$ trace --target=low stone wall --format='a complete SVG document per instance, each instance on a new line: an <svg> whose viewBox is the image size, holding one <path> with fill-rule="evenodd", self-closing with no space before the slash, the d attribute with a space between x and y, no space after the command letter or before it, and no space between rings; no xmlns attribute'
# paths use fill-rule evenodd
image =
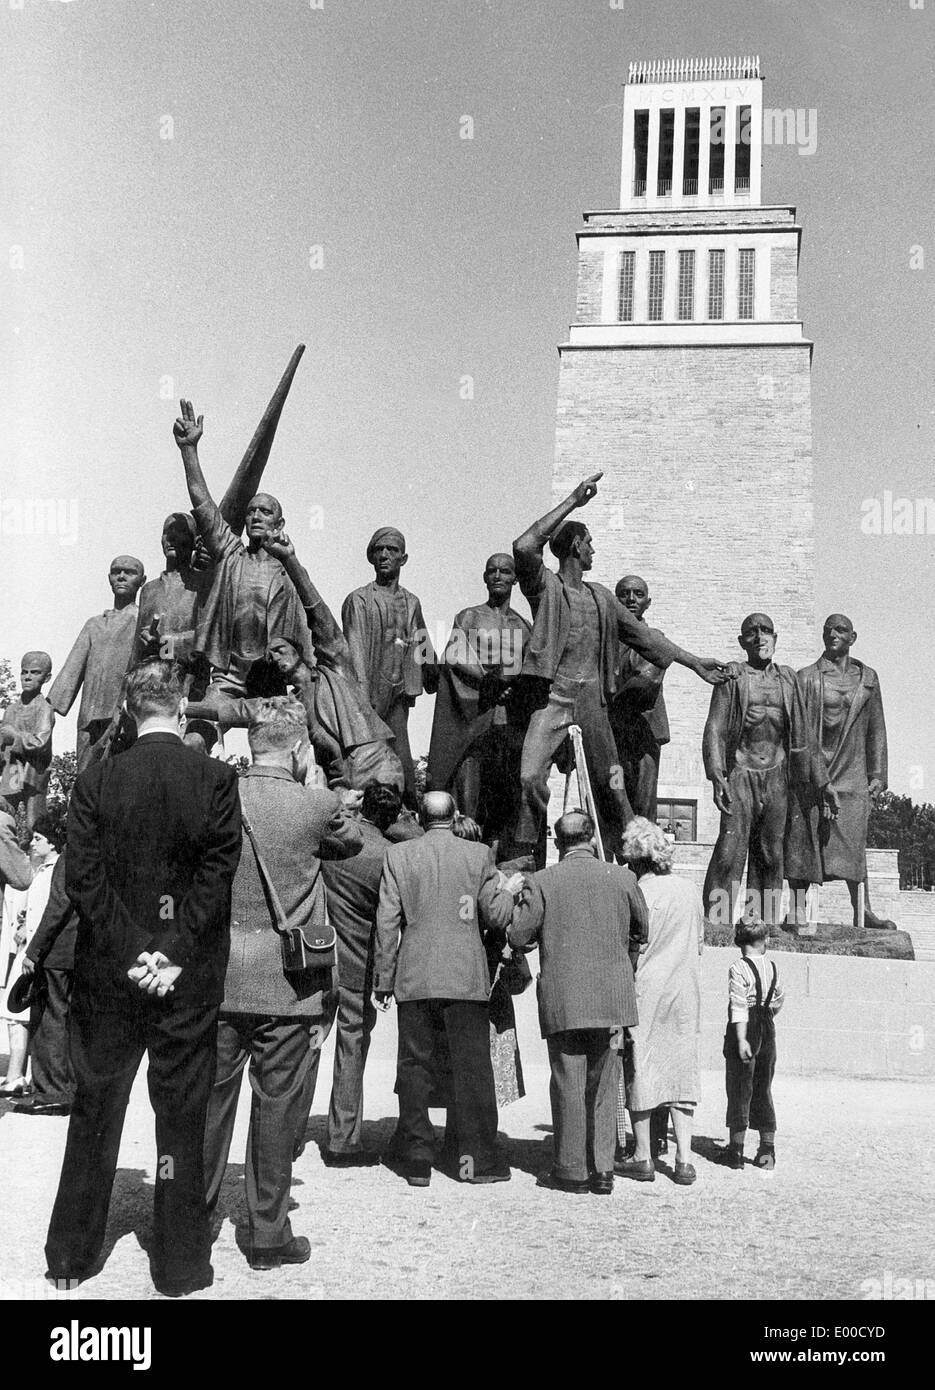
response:
<svg viewBox="0 0 935 1390"><path fill-rule="evenodd" d="M813 956L779 951L769 952L779 968L786 1000L777 1020L778 1069L788 1074L807 1075L826 1073L869 1079L935 1080L935 963L875 960L823 955ZM734 947L706 947L702 959L702 1034L699 1061L702 1069L723 1070L722 1048L726 1026L729 966L740 954ZM515 1001L524 1056L538 1034L534 985ZM538 956L534 952L529 959L534 976L539 971Z"/></svg>
<svg viewBox="0 0 935 1390"><path fill-rule="evenodd" d="M886 1079L935 1078L935 963L865 959L827 955L806 955L778 951L770 952L779 970L787 999L777 1019L778 1066L793 1075L832 1072L846 1076ZM706 948L702 961L703 1003L701 1067L723 1066L722 1049L727 1013L727 977L730 964L739 955L735 948Z"/></svg>

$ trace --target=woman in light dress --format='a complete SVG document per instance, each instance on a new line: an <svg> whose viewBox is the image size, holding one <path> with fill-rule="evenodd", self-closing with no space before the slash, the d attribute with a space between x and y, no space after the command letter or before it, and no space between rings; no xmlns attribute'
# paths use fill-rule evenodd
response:
<svg viewBox="0 0 935 1390"><path fill-rule="evenodd" d="M623 837L623 855L637 877L649 912L648 943L640 956L635 978L639 1023L632 1036L626 1080L627 1101L636 1140L635 1154L617 1169L638 1180L652 1181L656 1173L651 1146L651 1113L662 1105L670 1107L676 1138L675 1182L685 1186L695 1181L695 1171L690 1161L693 1114L699 1093L699 1040L701 1025L701 957L704 941L704 918L701 894L693 882L671 873L673 847L659 826L640 816L629 823Z"/></svg>
<svg viewBox="0 0 935 1390"><path fill-rule="evenodd" d="M34 825L29 847L29 856L33 873L31 884L26 891L7 889L4 895L3 916L3 941L0 945L0 957L5 965L11 951L15 951L7 976L0 1006L0 1017L8 1024L10 1057L6 1078L0 1089L0 1096L22 1096L25 1090L29 1040L29 1010L13 1014L8 1005L9 992L22 974L25 952L41 920L48 901L53 868L58 858L61 839L59 830L48 817L42 817Z"/></svg>

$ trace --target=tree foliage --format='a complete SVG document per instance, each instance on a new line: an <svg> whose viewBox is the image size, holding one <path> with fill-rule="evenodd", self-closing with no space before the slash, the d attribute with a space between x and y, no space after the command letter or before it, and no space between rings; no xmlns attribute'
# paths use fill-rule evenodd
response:
<svg viewBox="0 0 935 1390"><path fill-rule="evenodd" d="M935 806L928 804L917 805L908 797L885 791L876 796L872 801L868 825L868 847L898 849L901 886L931 888L935 885Z"/></svg>

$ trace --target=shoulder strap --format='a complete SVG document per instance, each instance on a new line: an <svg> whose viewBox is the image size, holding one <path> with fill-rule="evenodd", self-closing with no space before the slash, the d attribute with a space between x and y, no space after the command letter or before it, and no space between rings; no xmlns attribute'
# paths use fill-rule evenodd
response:
<svg viewBox="0 0 935 1390"><path fill-rule="evenodd" d="M769 1008L773 997L777 982L778 974L777 968L775 961L771 961L772 971L772 976L771 981L763 1007Z"/></svg>
<svg viewBox="0 0 935 1390"><path fill-rule="evenodd" d="M762 992L762 984L759 972L756 967L749 958L743 957L744 963L749 966L752 972L754 985L756 994L756 1004L758 1008L763 1004Z"/></svg>
<svg viewBox="0 0 935 1390"><path fill-rule="evenodd" d="M251 823L241 803L241 818L243 827L247 834L251 844L262 885L272 912L273 924L276 931L283 935L287 930L286 917L276 889L273 883L258 844Z"/></svg>

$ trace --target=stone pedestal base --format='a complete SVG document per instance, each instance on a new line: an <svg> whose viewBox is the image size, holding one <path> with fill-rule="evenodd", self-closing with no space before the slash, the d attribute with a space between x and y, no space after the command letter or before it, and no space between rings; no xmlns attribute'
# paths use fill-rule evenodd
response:
<svg viewBox="0 0 935 1390"><path fill-rule="evenodd" d="M771 935L769 945L771 949L800 953L842 955L858 957L913 961L915 957L911 936L905 931L858 930L852 926L833 923L818 923L806 931L788 931L779 927ZM734 929L705 923L705 944L716 946L734 946Z"/></svg>

